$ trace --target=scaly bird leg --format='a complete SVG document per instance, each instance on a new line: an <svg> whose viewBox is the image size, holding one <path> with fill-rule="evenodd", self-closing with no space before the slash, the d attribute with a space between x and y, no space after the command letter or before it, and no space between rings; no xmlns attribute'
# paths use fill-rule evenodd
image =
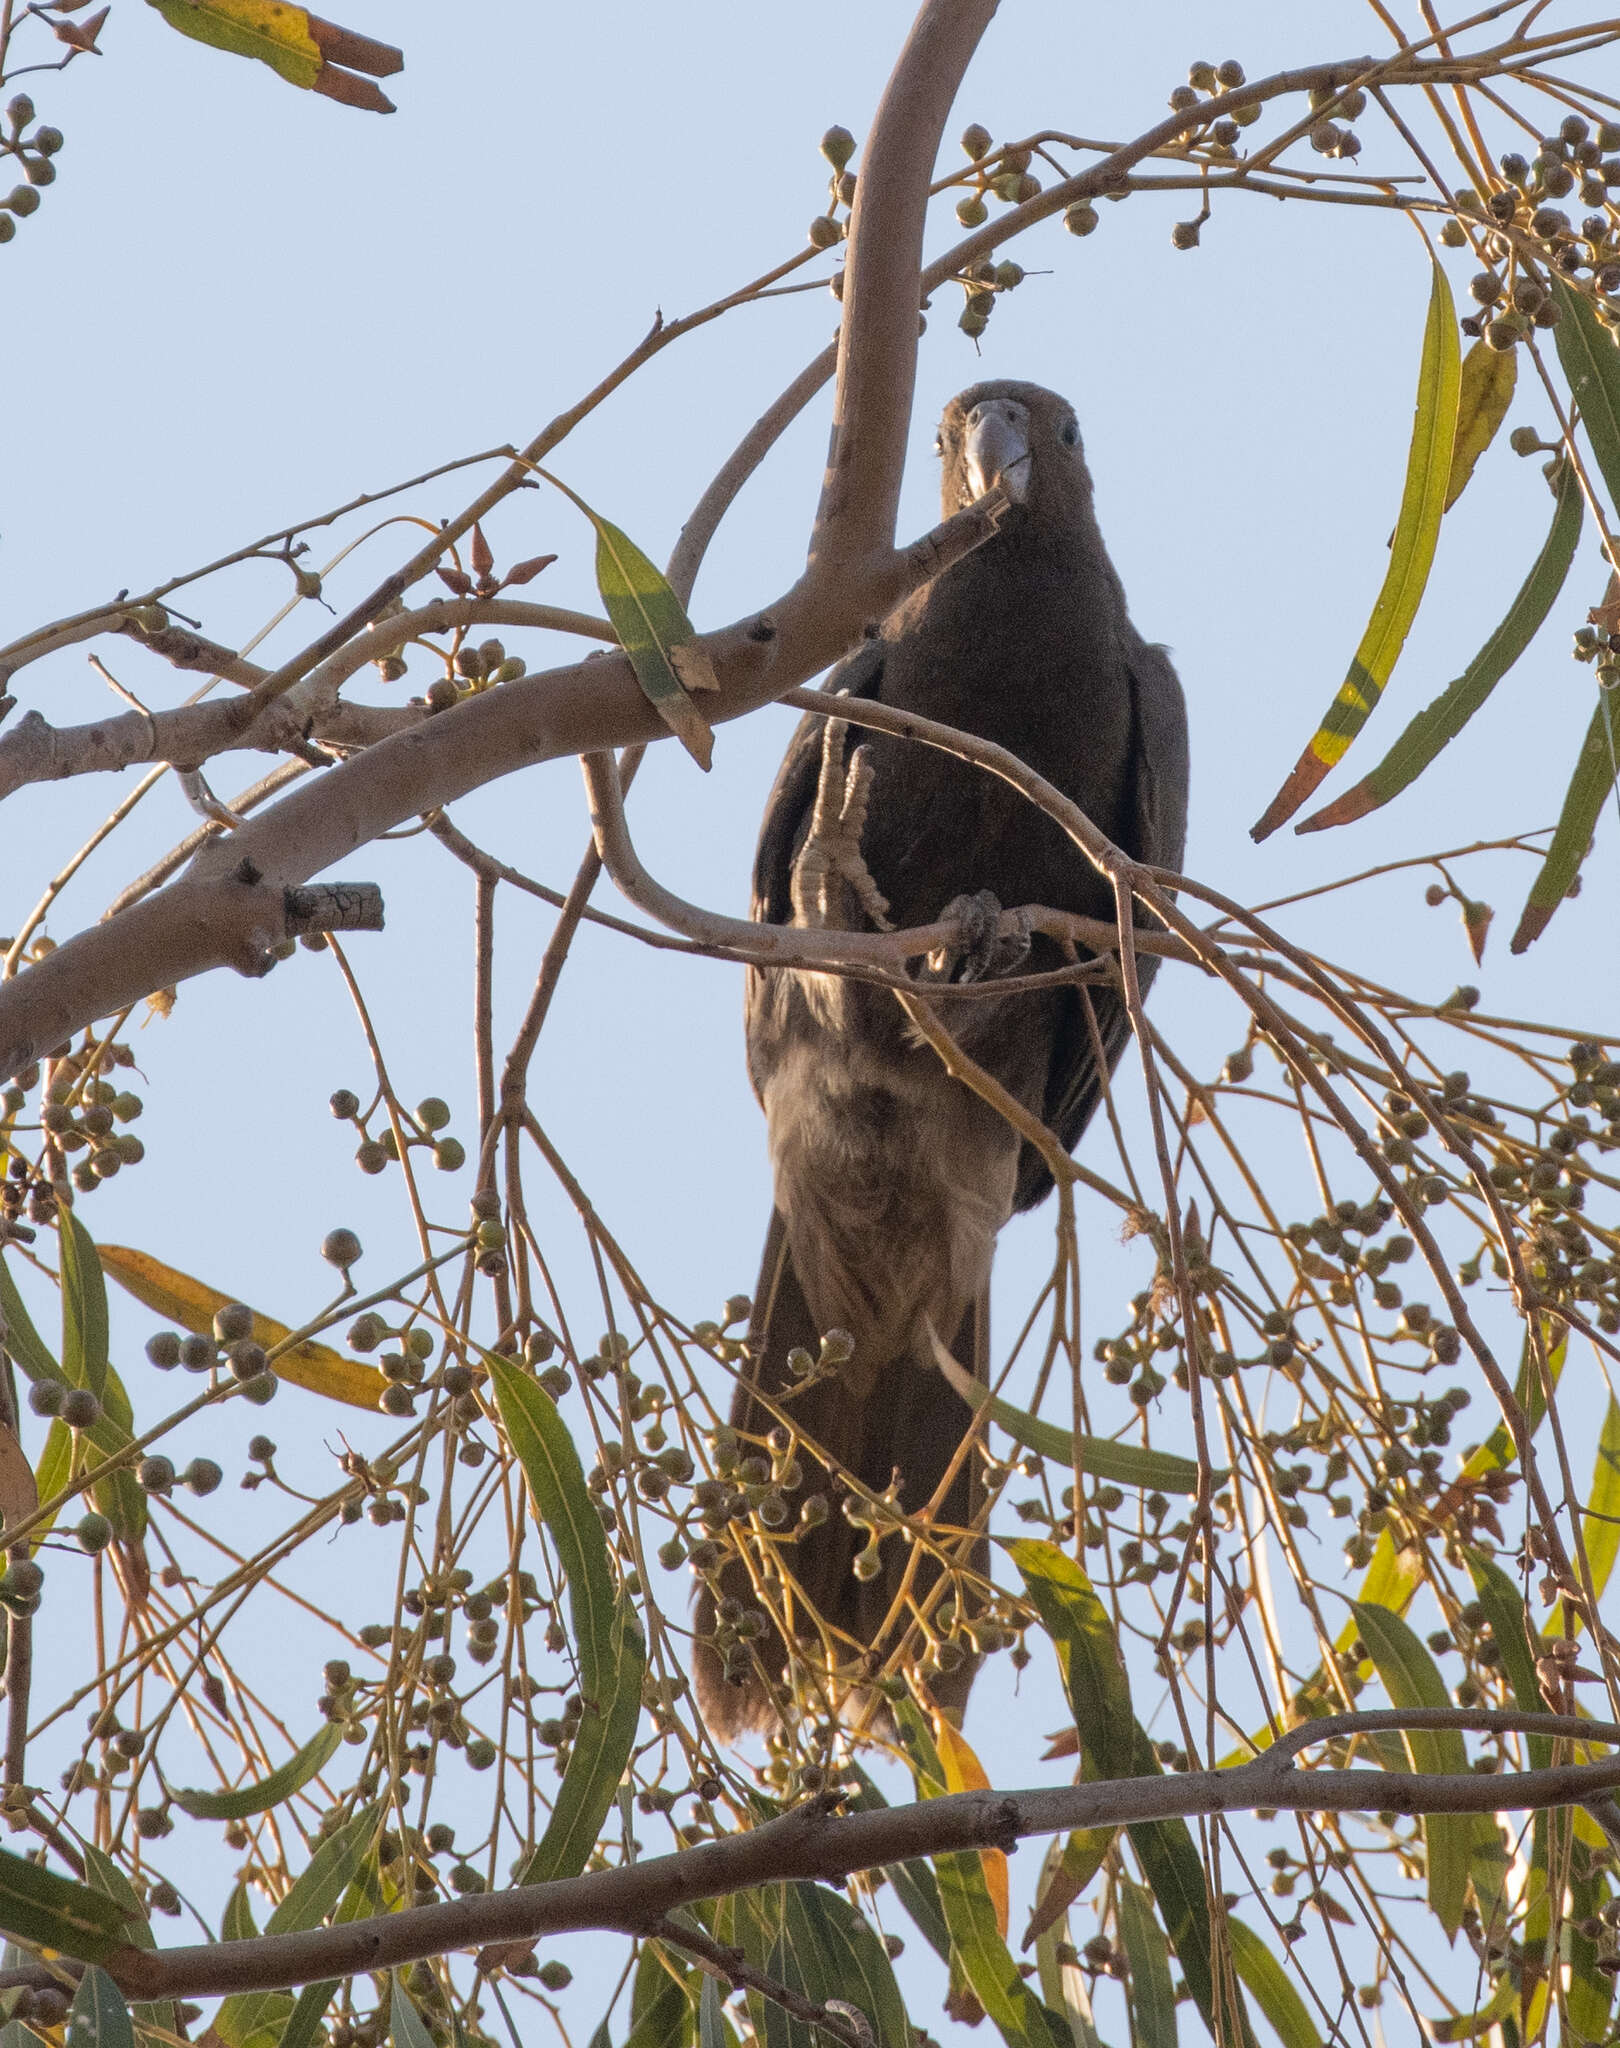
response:
<svg viewBox="0 0 1620 2048"><path fill-rule="evenodd" d="M891 930L887 902L867 868L861 848L873 777L870 750L859 746L846 762L843 754L849 727L845 721L829 720L825 724L817 791L807 836L791 868L790 891L794 924L811 929L851 929L851 910L857 906L876 929Z"/></svg>

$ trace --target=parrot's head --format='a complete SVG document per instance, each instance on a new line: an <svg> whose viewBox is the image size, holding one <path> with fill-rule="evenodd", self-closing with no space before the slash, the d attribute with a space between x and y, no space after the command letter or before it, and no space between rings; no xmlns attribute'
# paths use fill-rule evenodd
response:
<svg viewBox="0 0 1620 2048"><path fill-rule="evenodd" d="M1034 384L999 379L976 384L949 401L942 418L935 446L943 461L942 506L947 517L975 501L999 481L1015 505L1024 506L1035 519L1070 519L1077 500L1089 500L1091 487L1074 410L1063 397Z"/></svg>

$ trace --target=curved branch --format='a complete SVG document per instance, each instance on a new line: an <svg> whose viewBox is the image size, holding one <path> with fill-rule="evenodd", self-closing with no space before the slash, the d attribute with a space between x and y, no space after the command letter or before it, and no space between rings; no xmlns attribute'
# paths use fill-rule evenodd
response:
<svg viewBox="0 0 1620 2048"><path fill-rule="evenodd" d="M287 935L282 895L383 833L518 769L552 759L668 736L623 654L613 653L502 685L395 734L295 791L235 833L202 849L182 878L109 922L82 932L0 988L0 1069L9 1075L92 1022L165 987L226 964L251 977L269 972ZM701 639L721 686L704 708L713 723L741 716L827 665L857 640L865 623L988 537L997 507L987 497L900 551L813 589L806 579L786 594L772 619L755 617ZM259 691L229 708L253 705Z"/></svg>
<svg viewBox="0 0 1620 2048"><path fill-rule="evenodd" d="M925 0L882 96L863 156L851 219L842 297L844 316L839 339L838 385L827 471L810 550L811 575L865 562L893 547L914 381L918 315L917 274L920 268L931 175L947 118L965 71L995 10L996 0Z"/></svg>
<svg viewBox="0 0 1620 2048"><path fill-rule="evenodd" d="M772 1882L811 1878L839 1884L853 1872L956 1851L1012 1846L1021 1839L1066 1831L1270 1808L1312 1812L1482 1813L1545 1808L1600 1799L1620 1784L1620 1753L1593 1762L1496 1775L1296 1768L1297 1747L1365 1732L1423 1728L1541 1733L1591 1744L1620 1742L1620 1727L1565 1716L1438 1709L1351 1713L1311 1722L1247 1764L1228 1769L1008 1792L976 1791L835 1816L838 1794L813 1800L759 1829L685 1847L673 1854L550 1883L479 1895L303 1933L161 1951L119 1949L104 1961L124 1992L137 1999L217 1995L371 1972L447 1952L589 1929L642 1932L677 1907Z"/></svg>

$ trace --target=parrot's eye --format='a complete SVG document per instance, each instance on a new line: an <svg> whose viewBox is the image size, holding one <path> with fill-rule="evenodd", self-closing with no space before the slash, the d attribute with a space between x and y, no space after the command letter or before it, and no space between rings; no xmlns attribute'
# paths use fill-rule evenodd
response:
<svg viewBox="0 0 1620 2048"><path fill-rule="evenodd" d="M1060 439L1065 446L1074 447L1078 442L1080 437L1077 422L1072 419L1067 419L1060 429Z"/></svg>
<svg viewBox="0 0 1620 2048"><path fill-rule="evenodd" d="M944 438L942 433L936 432L934 439L934 451L937 456L944 456Z"/></svg>

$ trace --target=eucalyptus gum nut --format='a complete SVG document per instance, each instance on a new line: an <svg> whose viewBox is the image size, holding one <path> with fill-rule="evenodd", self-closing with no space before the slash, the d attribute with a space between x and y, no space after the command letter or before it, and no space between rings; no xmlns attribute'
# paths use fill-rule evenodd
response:
<svg viewBox="0 0 1620 2048"><path fill-rule="evenodd" d="M165 1493L172 1487L176 1476L174 1465L168 1457L161 1455L152 1455L141 1460L136 1469L136 1477L143 1490L152 1493Z"/></svg>
<svg viewBox="0 0 1620 2048"><path fill-rule="evenodd" d="M975 161L982 159L989 151L992 145L992 138L988 130L977 122L965 129L960 139L960 145L969 158Z"/></svg>
<svg viewBox="0 0 1620 2048"><path fill-rule="evenodd" d="M14 237L16 230L15 222L8 213L0 212L0 245L8 242Z"/></svg>
<svg viewBox="0 0 1620 2048"><path fill-rule="evenodd" d="M320 1248L321 1256L333 1266L345 1271L363 1256L363 1248L356 1234L348 1228L338 1228L329 1232L323 1240ZM251 1311L248 1326L251 1331Z"/></svg>
<svg viewBox="0 0 1620 2048"><path fill-rule="evenodd" d="M1206 60L1196 60L1189 65L1188 75L1189 85L1201 92L1213 94L1218 84L1218 77L1215 65Z"/></svg>
<svg viewBox="0 0 1620 2048"><path fill-rule="evenodd" d="M362 1172L368 1175L382 1174L388 1163L389 1155L381 1144L368 1140L358 1147L355 1156L356 1163Z"/></svg>
<svg viewBox="0 0 1620 2048"><path fill-rule="evenodd" d="M1227 148L1236 143L1241 133L1238 122L1230 117L1223 117L1214 124L1211 132L1214 142Z"/></svg>
<svg viewBox="0 0 1620 2048"><path fill-rule="evenodd" d="M1440 233L1440 241L1447 247L1458 248L1465 247L1467 240L1466 233L1458 222L1448 219L1442 226Z"/></svg>
<svg viewBox="0 0 1620 2048"><path fill-rule="evenodd" d="M39 194L32 186L25 184L14 188L3 204L12 213L20 217L27 217L36 212L40 204Z"/></svg>
<svg viewBox="0 0 1620 2048"><path fill-rule="evenodd" d="M958 200L956 207L956 217L963 228L972 229L982 225L988 217L988 209L981 197L975 193Z"/></svg>
<svg viewBox="0 0 1620 2048"><path fill-rule="evenodd" d="M35 118L35 105L28 93L22 92L13 97L6 107L6 116L8 124L15 130L20 130L28 126Z"/></svg>
<svg viewBox="0 0 1620 2048"><path fill-rule="evenodd" d="M358 1114L359 1104L357 1096L350 1089L340 1088L332 1093L329 1099L329 1108L332 1116L344 1120L351 1119Z"/></svg>
<svg viewBox="0 0 1620 2048"><path fill-rule="evenodd" d="M222 1482L223 1475L221 1467L211 1459L197 1458L192 1460L180 1476L181 1481L196 1497L205 1497L217 1489Z"/></svg>
<svg viewBox="0 0 1620 2048"><path fill-rule="evenodd" d="M111 1522L98 1512L92 1511L85 1514L74 1527L74 1535L81 1548L89 1554L94 1555L105 1549L112 1539L114 1532Z"/></svg>
<svg viewBox="0 0 1620 2048"><path fill-rule="evenodd" d="M212 1327L215 1338L221 1345L251 1337L254 1323L253 1311L246 1305L238 1302L225 1304L214 1314Z"/></svg>
<svg viewBox="0 0 1620 2048"><path fill-rule="evenodd" d="M1259 103L1242 106L1235 110L1232 117L1241 128L1252 125L1260 120L1263 110Z"/></svg>
<svg viewBox="0 0 1620 2048"><path fill-rule="evenodd" d="M459 701L459 692L454 682L446 677L440 677L430 684L425 694L425 701L430 712L442 712L451 708Z"/></svg>
<svg viewBox="0 0 1620 2048"><path fill-rule="evenodd" d="M1476 274L1470 281L1468 288L1470 296L1481 306L1495 305L1502 297L1503 285L1499 276L1490 270Z"/></svg>
<svg viewBox="0 0 1620 2048"><path fill-rule="evenodd" d="M1173 226L1171 238L1173 247L1179 250L1189 250L1199 245L1199 225L1195 222L1178 222Z"/></svg>
<svg viewBox="0 0 1620 2048"><path fill-rule="evenodd" d="M1549 166L1545 174L1544 181L1545 190L1553 198L1564 197L1573 190L1575 183L1575 175L1569 166L1560 163Z"/></svg>
<svg viewBox="0 0 1620 2048"><path fill-rule="evenodd" d="M60 1381L46 1379L35 1382L30 1388L26 1402L31 1412L40 1416L55 1416L60 1410L69 1389Z"/></svg>
<svg viewBox="0 0 1620 2048"><path fill-rule="evenodd" d="M447 1137L440 1140L434 1148L434 1164L440 1171L450 1172L458 1170L465 1164L466 1153L462 1143L453 1137Z"/></svg>
<svg viewBox="0 0 1620 2048"><path fill-rule="evenodd" d="M25 165L25 176L33 187L46 187L55 181L56 173L55 166L47 158L35 158L27 161Z"/></svg>
<svg viewBox="0 0 1620 2048"><path fill-rule="evenodd" d="M1200 104L1200 94L1190 85L1180 85L1173 89L1168 98L1168 103L1173 112L1188 112Z"/></svg>
<svg viewBox="0 0 1620 2048"><path fill-rule="evenodd" d="M985 332L988 324L988 316L970 306L963 310L957 323L961 331L970 338L976 339Z"/></svg>
<svg viewBox="0 0 1620 2048"><path fill-rule="evenodd" d="M280 1382L272 1371L264 1371L249 1381L241 1383L239 1390L241 1396L257 1407L266 1405L275 1398Z"/></svg>
<svg viewBox="0 0 1620 2048"><path fill-rule="evenodd" d="M817 250L825 250L837 245L842 238L837 222L825 215L816 215L810 222L807 232L810 245Z"/></svg>
<svg viewBox="0 0 1620 2048"><path fill-rule="evenodd" d="M825 132L819 144L820 152L835 171L842 171L854 154L856 146L854 137L847 129L839 125L834 125Z"/></svg>

